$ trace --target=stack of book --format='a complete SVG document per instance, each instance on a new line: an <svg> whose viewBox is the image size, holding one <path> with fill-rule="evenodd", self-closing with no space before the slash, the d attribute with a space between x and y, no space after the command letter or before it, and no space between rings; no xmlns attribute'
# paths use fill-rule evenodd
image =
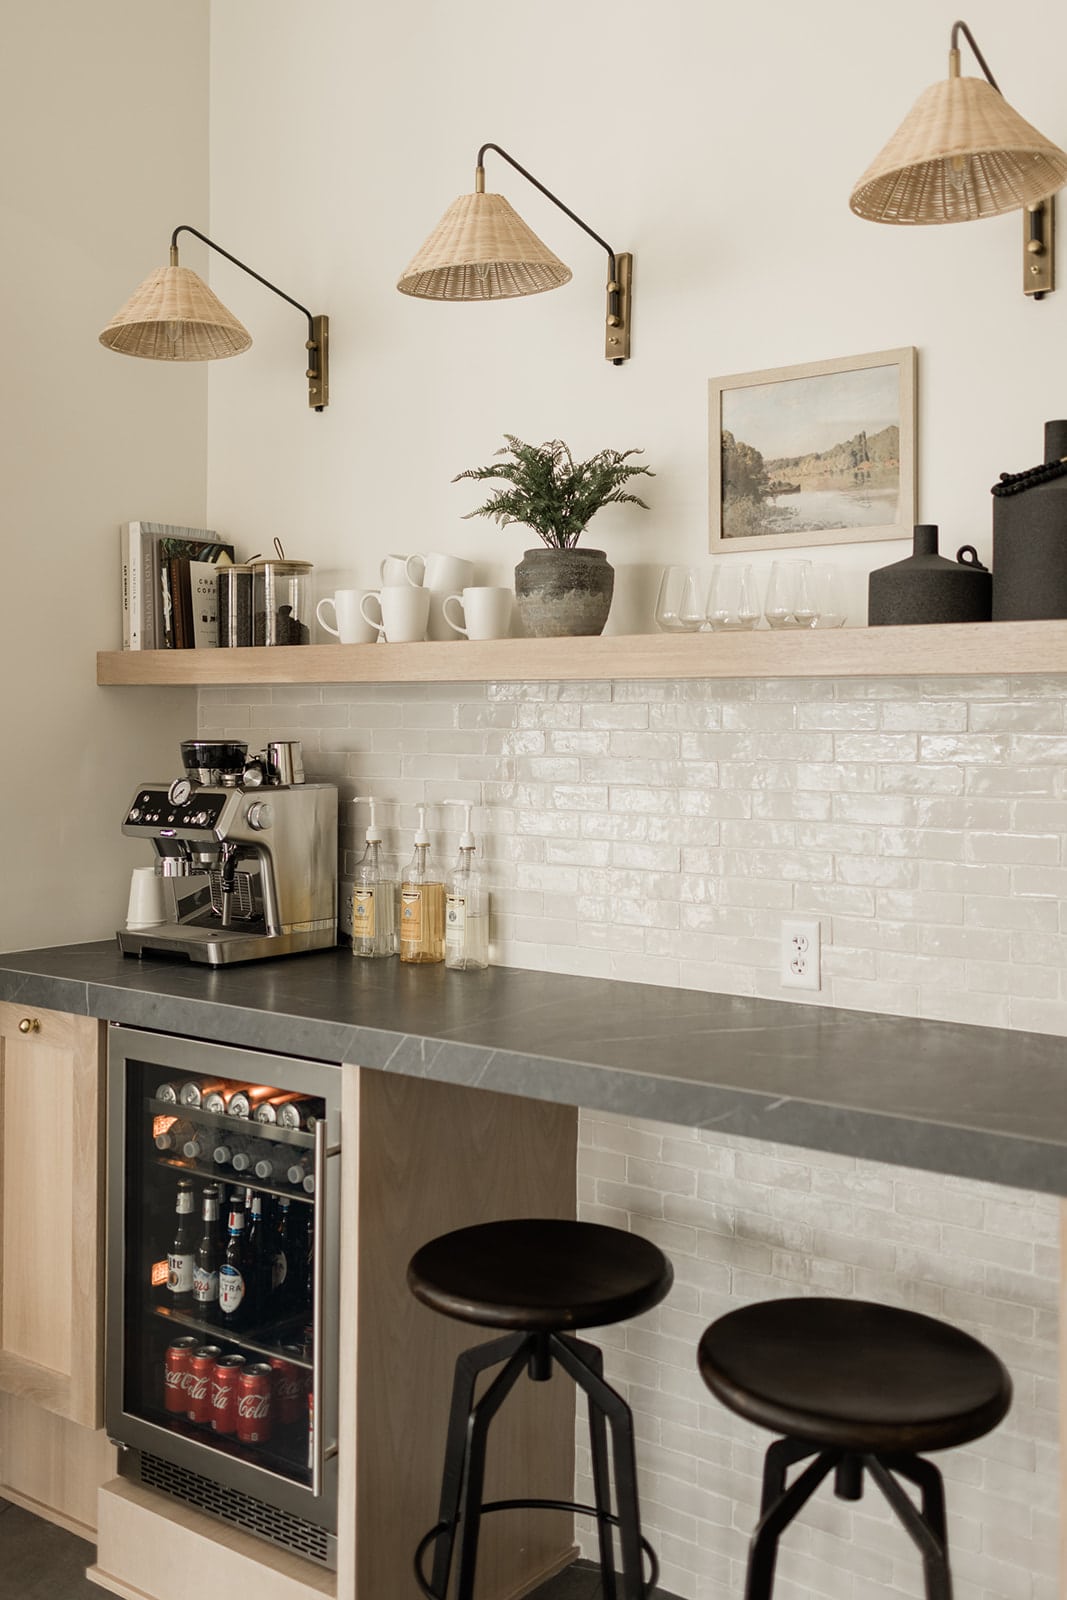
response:
<svg viewBox="0 0 1067 1600"><path fill-rule="evenodd" d="M142 521L122 525L120 542L124 649L202 648L218 645L216 577L218 565L234 561L234 547L210 531Z"/></svg>

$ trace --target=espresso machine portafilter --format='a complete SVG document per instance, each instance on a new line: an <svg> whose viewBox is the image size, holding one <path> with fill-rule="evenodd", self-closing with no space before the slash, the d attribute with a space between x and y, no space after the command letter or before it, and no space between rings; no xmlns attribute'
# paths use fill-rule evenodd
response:
<svg viewBox="0 0 1067 1600"><path fill-rule="evenodd" d="M249 760L246 745L235 741L182 741L184 775L168 783L147 783L137 791L121 826L127 836L151 839L156 856L156 870L163 880L164 920L155 926L118 930L119 949L130 955L179 955L196 962L221 965L334 946L337 926L337 791L332 785L305 783L299 741L277 741Z"/></svg>

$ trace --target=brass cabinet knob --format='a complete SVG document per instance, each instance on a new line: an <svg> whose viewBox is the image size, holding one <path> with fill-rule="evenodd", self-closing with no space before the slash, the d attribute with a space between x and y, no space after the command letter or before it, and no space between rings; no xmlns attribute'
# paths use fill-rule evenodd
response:
<svg viewBox="0 0 1067 1600"><path fill-rule="evenodd" d="M19 1021L18 1026L19 1032L25 1035L40 1031L40 1020L37 1018L24 1017Z"/></svg>

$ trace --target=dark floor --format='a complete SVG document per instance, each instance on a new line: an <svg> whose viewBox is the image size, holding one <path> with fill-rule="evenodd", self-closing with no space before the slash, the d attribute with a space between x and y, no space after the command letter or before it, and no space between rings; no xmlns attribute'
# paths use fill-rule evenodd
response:
<svg viewBox="0 0 1067 1600"><path fill-rule="evenodd" d="M0 1600L102 1600L103 1591L83 1578L84 1569L94 1560L95 1552L92 1545L0 1499ZM579 1562L539 1590L528 1600L600 1600L599 1568L589 1563ZM656 1600L676 1600L664 1590L656 1590Z"/></svg>

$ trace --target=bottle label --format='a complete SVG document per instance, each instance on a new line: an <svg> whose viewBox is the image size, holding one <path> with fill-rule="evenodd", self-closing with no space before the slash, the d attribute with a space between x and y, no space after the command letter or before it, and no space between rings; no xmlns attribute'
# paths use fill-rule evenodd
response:
<svg viewBox="0 0 1067 1600"><path fill-rule="evenodd" d="M373 938L375 931L375 891L373 887L362 887L354 890L352 908L353 938Z"/></svg>
<svg viewBox="0 0 1067 1600"><path fill-rule="evenodd" d="M171 1253L168 1257L168 1278L167 1283L168 1291L175 1294L184 1294L192 1291L194 1275L194 1254L179 1254Z"/></svg>
<svg viewBox="0 0 1067 1600"><path fill-rule="evenodd" d="M210 1272L198 1266L193 1273L193 1291L195 1300L199 1304L207 1305L214 1304L219 1298L219 1274L215 1272Z"/></svg>
<svg viewBox="0 0 1067 1600"><path fill-rule="evenodd" d="M285 1283L287 1275L287 1258L284 1251L280 1251L273 1257L272 1268L272 1290L276 1290Z"/></svg>
<svg viewBox="0 0 1067 1600"><path fill-rule="evenodd" d="M458 954L462 949L465 939L467 911L465 897L449 894L446 901L446 951Z"/></svg>
<svg viewBox="0 0 1067 1600"><path fill-rule="evenodd" d="M218 1298L220 1313L231 1314L239 1308L245 1296L245 1281L240 1271L231 1265L223 1265L220 1269L218 1279Z"/></svg>
<svg viewBox="0 0 1067 1600"><path fill-rule="evenodd" d="M421 888L405 887L401 893L400 920L400 938L403 943L421 945L423 938L424 902Z"/></svg>

